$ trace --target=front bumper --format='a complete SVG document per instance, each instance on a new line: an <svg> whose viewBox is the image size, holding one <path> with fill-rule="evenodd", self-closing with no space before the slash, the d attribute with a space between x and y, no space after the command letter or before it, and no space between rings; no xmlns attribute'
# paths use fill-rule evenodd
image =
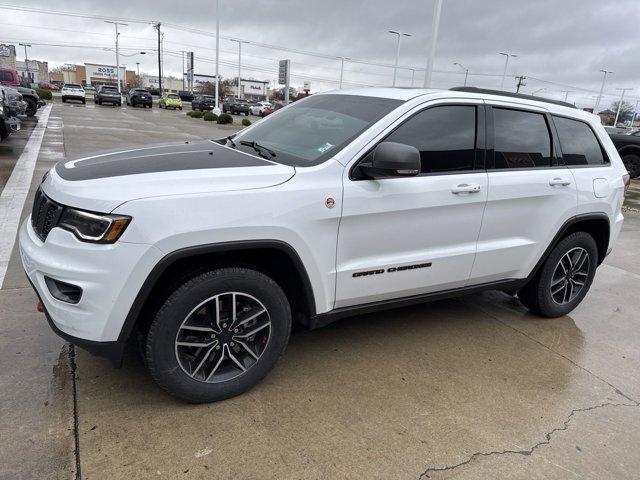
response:
<svg viewBox="0 0 640 480"><path fill-rule="evenodd" d="M72 343L104 356L112 356L113 351L121 351L127 339L121 333L126 318L138 292L150 271L163 255L158 249L149 245L120 242L109 245L92 244L78 241L71 233L59 228L52 229L44 243L37 237L28 218L19 229L20 253L25 272L43 304L50 324L55 332ZM53 298L44 276L82 288L82 296L78 303L72 304Z"/></svg>

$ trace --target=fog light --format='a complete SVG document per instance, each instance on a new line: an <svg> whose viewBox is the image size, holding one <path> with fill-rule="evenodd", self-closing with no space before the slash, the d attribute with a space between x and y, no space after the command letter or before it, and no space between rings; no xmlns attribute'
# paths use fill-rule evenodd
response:
<svg viewBox="0 0 640 480"><path fill-rule="evenodd" d="M58 300L72 304L76 304L80 301L82 294L82 290L80 287L53 279L49 277L45 276L45 282L52 296Z"/></svg>

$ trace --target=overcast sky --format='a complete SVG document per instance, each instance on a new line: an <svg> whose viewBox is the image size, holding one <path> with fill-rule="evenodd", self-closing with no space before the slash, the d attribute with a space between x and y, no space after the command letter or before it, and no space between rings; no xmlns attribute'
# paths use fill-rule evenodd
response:
<svg viewBox="0 0 640 480"><path fill-rule="evenodd" d="M581 106L592 106L601 84L603 67L614 72L607 81L605 105L609 105L621 86L636 89L626 94L633 102L640 97L640 58L637 53L640 36L640 0L444 0L435 64L433 86L446 88L464 83L464 72L452 63L459 62L470 70L469 85L499 88L505 58L497 52L509 52L519 55L510 61L505 89L515 90L515 75L527 75L527 85L520 90L526 93L545 88L537 94L554 98L564 98L562 91L570 90L569 99ZM415 71L415 86L422 85L431 29L433 0L369 0L365 1L315 0L221 0L221 36L391 65L395 57L395 39L387 30L400 30L414 35L403 39L399 64L421 70ZM115 63L115 54L101 49L114 44L113 26L100 20L9 10L7 4L137 20L151 20L211 32L215 31L215 0L164 1L128 0L70 0L17 2L0 0L0 41L31 41L30 58L49 61L50 67L66 63ZM340 61L243 43L243 77L270 81L277 77L277 59L290 58L292 62L292 83L299 87L306 80L311 82L312 91L336 88L340 70ZM196 74L214 74L215 37L186 32L168 25L162 29L165 33L165 73L179 76L181 71L181 50L193 50L196 56ZM344 86L359 84L391 85L393 72L391 68L345 62ZM124 53L157 48L155 30L148 24L131 22L121 29L120 44ZM237 75L237 42L221 40L221 73L224 77ZM141 71L157 75L157 53L151 50L146 54L120 58L132 70L139 61ZM411 85L412 71L403 68L398 74L398 85ZM48 46L35 44L56 42L83 46ZM18 50L19 59L23 59L23 50Z"/></svg>

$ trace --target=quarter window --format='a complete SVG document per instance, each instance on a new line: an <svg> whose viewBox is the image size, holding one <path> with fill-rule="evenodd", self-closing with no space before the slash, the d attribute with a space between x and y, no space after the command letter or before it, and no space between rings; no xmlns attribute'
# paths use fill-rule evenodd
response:
<svg viewBox="0 0 640 480"><path fill-rule="evenodd" d="M600 165L606 163L603 151L595 135L589 126L583 122L561 117L554 117L554 122L557 130L565 164L569 166L584 165Z"/></svg>
<svg viewBox="0 0 640 480"><path fill-rule="evenodd" d="M550 167L552 156L552 145L547 122L543 114L493 107L494 131L494 169Z"/></svg>
<svg viewBox="0 0 640 480"><path fill-rule="evenodd" d="M417 114L405 122L384 140L415 146L420 152L421 160L421 173L451 172L473 170L475 158L476 134L476 106L440 106L427 109Z"/></svg>

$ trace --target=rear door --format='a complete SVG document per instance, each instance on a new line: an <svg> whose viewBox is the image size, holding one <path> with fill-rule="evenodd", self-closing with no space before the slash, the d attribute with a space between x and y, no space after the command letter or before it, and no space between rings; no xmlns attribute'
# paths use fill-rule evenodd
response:
<svg viewBox="0 0 640 480"><path fill-rule="evenodd" d="M462 287L467 283L472 267L486 199L487 175L484 169L484 106L480 103L457 101L417 108L400 120L370 146L370 151L382 140L414 145L421 153L421 172L418 176L354 180L347 171L344 179L343 210L338 237L336 308L362 304Z"/></svg>
<svg viewBox="0 0 640 480"><path fill-rule="evenodd" d="M577 204L576 185L570 170L562 164L556 133L549 112L534 106L487 100L488 186L488 197L481 230L478 240L478 251L469 284L479 284L526 277L532 269L564 222L576 214Z"/></svg>

